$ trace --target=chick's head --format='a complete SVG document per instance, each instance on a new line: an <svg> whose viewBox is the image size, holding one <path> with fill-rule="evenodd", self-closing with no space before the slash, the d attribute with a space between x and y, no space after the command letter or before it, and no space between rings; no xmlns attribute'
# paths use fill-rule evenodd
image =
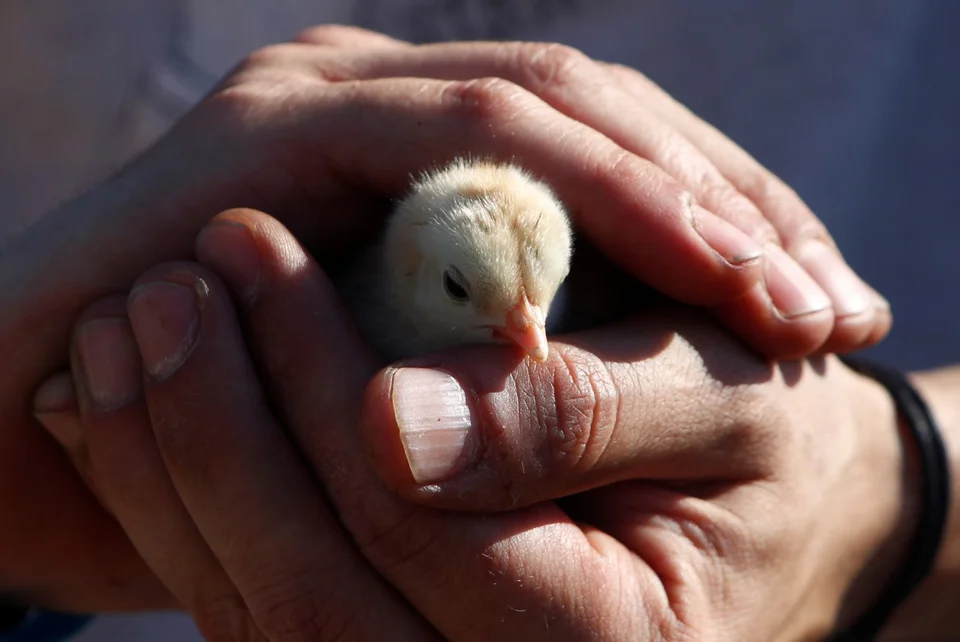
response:
<svg viewBox="0 0 960 642"><path fill-rule="evenodd" d="M432 350L466 343L513 342L535 359L543 361L548 354L545 321L558 290L569 271L573 236L567 214L549 188L514 166L461 162L421 180L398 208L388 230L386 256L395 292L404 303L395 307L402 309Z"/></svg>

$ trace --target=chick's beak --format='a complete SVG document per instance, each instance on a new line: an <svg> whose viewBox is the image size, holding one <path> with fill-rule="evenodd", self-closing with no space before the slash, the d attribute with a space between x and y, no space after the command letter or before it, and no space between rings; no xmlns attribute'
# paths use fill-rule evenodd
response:
<svg viewBox="0 0 960 642"><path fill-rule="evenodd" d="M497 334L516 344L526 353L539 363L547 360L548 346L545 328L545 318L539 306L533 305L525 297L508 312L505 326L496 329Z"/></svg>

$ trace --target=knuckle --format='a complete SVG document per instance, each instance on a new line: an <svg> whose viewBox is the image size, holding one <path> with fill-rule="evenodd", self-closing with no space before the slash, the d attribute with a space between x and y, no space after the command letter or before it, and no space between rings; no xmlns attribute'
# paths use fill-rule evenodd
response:
<svg viewBox="0 0 960 642"><path fill-rule="evenodd" d="M775 193L781 189L789 189L770 173L758 165L737 179L737 188L759 205L770 202L775 199Z"/></svg>
<svg viewBox="0 0 960 642"><path fill-rule="evenodd" d="M651 163L619 147L613 147L591 155L588 171L593 181L600 187L615 193L622 190L625 185L645 184L650 182L651 176ZM686 190L677 184L675 191L675 199L678 206L693 199ZM662 186L664 190L669 186Z"/></svg>
<svg viewBox="0 0 960 642"><path fill-rule="evenodd" d="M762 244L769 243L781 245L781 236L772 222L764 217L760 209L747 197L725 180L712 176L703 178L699 192L701 201L709 207L713 207L717 213L741 230Z"/></svg>
<svg viewBox="0 0 960 642"><path fill-rule="evenodd" d="M801 216L801 219L789 233L784 240L784 245L789 252L795 252L803 242L814 239L822 242L833 248L839 253L832 236L823 223L814 215L803 207L805 213Z"/></svg>
<svg viewBox="0 0 960 642"><path fill-rule="evenodd" d="M448 108L453 110L462 119L476 126L488 128L496 128L506 123L520 110L524 109L527 101L525 92L518 86L504 79L493 77L449 82L443 93L442 103Z"/></svg>
<svg viewBox="0 0 960 642"><path fill-rule="evenodd" d="M762 245L770 244L783 245L783 240L774 226L768 220L762 219L752 224L749 229L745 230L751 237Z"/></svg>
<svg viewBox="0 0 960 642"><path fill-rule="evenodd" d="M586 66L595 64L590 58L575 48L566 45L554 43L519 43L516 56L518 66L531 82L538 86L545 87L561 87L573 83L583 77Z"/></svg>
<svg viewBox="0 0 960 642"><path fill-rule="evenodd" d="M304 74L298 73L270 74L256 78L237 76L232 76L228 84L218 89L196 110L187 117L206 131L224 133L231 136L239 132L250 133L257 129L263 129L265 123L270 123L276 114L295 102L305 82Z"/></svg>
<svg viewBox="0 0 960 642"><path fill-rule="evenodd" d="M203 118L205 123L214 131L235 131L239 129L245 129L249 123L265 110L269 108L268 95L259 84L251 82L228 86L219 90L204 102L200 109L195 113L197 118Z"/></svg>
<svg viewBox="0 0 960 642"><path fill-rule="evenodd" d="M338 82L353 79L354 75L346 62L341 58L326 54L310 44L302 42L290 42L266 46L251 53L238 65L232 77L269 79L271 84L280 84L300 75L327 82Z"/></svg>
<svg viewBox="0 0 960 642"><path fill-rule="evenodd" d="M597 357L569 347L562 346L557 348L552 369L553 380L552 385L554 421L545 434L545 454L550 462L558 464L562 470L589 468L600 458L610 443L618 420L621 396L613 374L607 366ZM550 406L541 400L540 406Z"/></svg>

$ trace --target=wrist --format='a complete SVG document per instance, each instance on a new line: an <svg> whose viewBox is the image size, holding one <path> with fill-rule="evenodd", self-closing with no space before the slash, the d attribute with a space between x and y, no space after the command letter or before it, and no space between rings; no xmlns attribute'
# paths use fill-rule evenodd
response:
<svg viewBox="0 0 960 642"><path fill-rule="evenodd" d="M960 577L960 527L955 508L951 506L944 539L932 572L900 608L881 635L882 640L908 640L912 641L954 639L960 638L960 598L956 590ZM960 471L960 462L957 457L960 433L960 406L957 393L960 389L960 368L913 374L910 379L931 408L946 446L953 479L953 498L956 503Z"/></svg>
<svg viewBox="0 0 960 642"><path fill-rule="evenodd" d="M858 437L855 462L851 464L846 484L849 491L843 513L837 516L853 539L843 547L847 559L860 560L846 583L847 588L837 620L836 630L845 631L861 619L881 598L896 580L896 576L907 561L916 533L921 511L921 461L915 441L887 389L876 381L844 367L844 372L850 379L845 395L851 402Z"/></svg>

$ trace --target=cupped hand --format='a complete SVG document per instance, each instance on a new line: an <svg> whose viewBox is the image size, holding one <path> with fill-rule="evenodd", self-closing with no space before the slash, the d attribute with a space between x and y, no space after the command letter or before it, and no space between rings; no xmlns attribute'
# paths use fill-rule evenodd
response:
<svg viewBox="0 0 960 642"><path fill-rule="evenodd" d="M447 639L705 639L764 640L814 637L850 620L870 601L898 560L912 523L903 504L902 455L893 406L882 390L831 359L774 367L694 313L677 307L556 340L546 365L522 361L507 347L476 348L410 361L374 374L380 365L361 340L320 269L278 222L254 212L231 212L212 223L198 239L197 255L208 268L182 263L154 269L141 279L125 303L101 302L85 315L74 344L81 413L52 431L172 593L199 614L206 630L254 632L271 640L333 631L313 627L340 612L337 631L354 632L371 617L352 600L358 586L375 586L374 601L402 632L428 625ZM299 503L318 482L330 502L308 509ZM242 306L241 321L234 317L220 278ZM366 563L404 599L377 584ZM357 549L340 561L350 539ZM246 328L251 357L238 328Z"/></svg>
<svg viewBox="0 0 960 642"><path fill-rule="evenodd" d="M326 263L353 250L377 231L387 198L401 194L412 173L464 153L519 161L552 183L572 209L580 232L631 274L679 300L709 306L754 347L778 357L795 356L821 349L848 349L878 341L889 328L889 316L876 296L846 267L823 228L795 196L735 146L681 108L639 74L594 62L561 46L534 44L450 44L415 47L357 29L325 28L304 33L299 42L255 52L158 144L108 181L49 216L4 251L0 274L0 423L0 500L21 527L0 535L0 583L31 599L60 604L46 589L59 581L85 587L82 604L97 605L95 584L113 599L141 566L44 435L35 429L29 401L39 382L65 364L70 326L93 298L126 290L144 270L165 260L191 258L194 236L216 211L239 205L259 206L275 214ZM49 528L49 506L70 506L58 529Z"/></svg>
<svg viewBox="0 0 960 642"><path fill-rule="evenodd" d="M708 293L688 265L678 271L655 240L617 234L623 223L611 219L602 231L580 221L586 235L624 268L679 301L711 306L719 318L755 348L773 358L799 357L814 352L842 352L874 344L887 334L891 321L888 303L850 270L822 224L792 190L721 133L694 115L636 69L595 61L573 49L557 44L484 42L446 43L416 46L362 29L324 26L302 32L297 42L327 46L326 54L294 44L265 49L261 55L299 63L305 69L336 80L411 76L453 80L501 78L528 91L567 117L593 128L631 154L650 161L687 191L693 200L694 224L720 254L735 265L755 253L728 227L712 229L717 222L713 217L698 218L704 208L747 234L766 251L763 278L741 297L727 299L727 290ZM589 199L567 198L583 216L602 216Z"/></svg>
<svg viewBox="0 0 960 642"><path fill-rule="evenodd" d="M98 300L78 318L72 350L76 412L58 422L47 422L97 496L124 529L136 549L179 605L192 615L205 638L212 641L261 640L439 640L428 624L367 565L331 511L324 490L271 413L247 352L229 293L211 273L194 264L168 265L143 274L130 296Z"/></svg>

